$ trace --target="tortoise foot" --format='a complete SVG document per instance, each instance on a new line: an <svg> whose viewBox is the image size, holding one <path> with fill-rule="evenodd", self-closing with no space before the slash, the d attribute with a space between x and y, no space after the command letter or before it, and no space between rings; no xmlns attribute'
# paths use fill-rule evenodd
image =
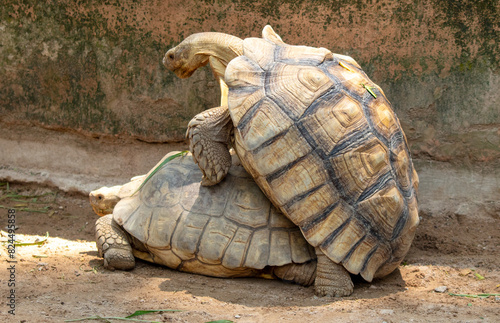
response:
<svg viewBox="0 0 500 323"><path fill-rule="evenodd" d="M104 253L104 268L111 270L119 269L120 270L132 270L135 266L135 259L132 253L122 249L115 248L111 249Z"/></svg>
<svg viewBox="0 0 500 323"><path fill-rule="evenodd" d="M190 141L190 149L194 160L198 165L203 174L201 185L206 186L216 185L225 177L228 172L232 162L228 147L232 130L232 124L227 107L217 107L205 111L195 116L188 125L187 136Z"/></svg>
<svg viewBox="0 0 500 323"><path fill-rule="evenodd" d="M112 213L100 218L96 222L96 228L95 232L96 236L96 242L98 250L100 256L104 258L104 268L112 270L116 269L125 270L132 270L135 266L135 260L129 240L126 233L115 223L112 217Z"/></svg>
<svg viewBox="0 0 500 323"><path fill-rule="evenodd" d="M332 261L317 248L316 247L317 260L318 258L317 273L315 283L315 291L316 295L321 296L339 297L352 295L353 289L353 284L348 271L341 265L337 264Z"/></svg>

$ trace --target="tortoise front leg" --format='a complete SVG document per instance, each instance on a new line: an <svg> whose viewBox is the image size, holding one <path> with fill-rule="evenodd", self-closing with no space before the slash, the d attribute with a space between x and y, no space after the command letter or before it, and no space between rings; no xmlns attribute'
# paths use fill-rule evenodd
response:
<svg viewBox="0 0 500 323"><path fill-rule="evenodd" d="M112 214L107 215L99 218L96 222L95 234L96 238L96 244L98 249L99 255L104 258L104 267L111 270L117 269L124 270L132 270L135 266L135 260L129 240L128 236L112 218Z"/></svg>
<svg viewBox="0 0 500 323"><path fill-rule="evenodd" d="M353 283L347 270L343 266L332 261L316 246L317 264L317 268L315 284L315 291L318 296L331 296L338 297L351 295L353 291Z"/></svg>
<svg viewBox="0 0 500 323"><path fill-rule="evenodd" d="M220 182L226 175L231 165L231 156L229 152L229 145L233 126L227 106L221 106L204 111L193 118L188 125L187 136L190 141L190 149L195 163L197 163L203 174L201 186L211 186Z"/></svg>

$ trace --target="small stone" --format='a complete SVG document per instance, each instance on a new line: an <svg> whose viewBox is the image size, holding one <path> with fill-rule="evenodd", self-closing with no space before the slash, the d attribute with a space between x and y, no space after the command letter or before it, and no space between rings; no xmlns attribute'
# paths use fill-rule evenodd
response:
<svg viewBox="0 0 500 323"><path fill-rule="evenodd" d="M379 288L375 285L370 285L369 289L377 289Z"/></svg>
<svg viewBox="0 0 500 323"><path fill-rule="evenodd" d="M236 320L237 319L241 318L241 315L237 314L238 315L235 315Z"/></svg>
<svg viewBox="0 0 500 323"><path fill-rule="evenodd" d="M469 269L464 269L460 271L459 274L461 276L466 276L470 274L471 272L471 270Z"/></svg>
<svg viewBox="0 0 500 323"><path fill-rule="evenodd" d="M383 309L378 312L382 315L392 315L394 314L394 310L388 309Z"/></svg>
<svg viewBox="0 0 500 323"><path fill-rule="evenodd" d="M500 296L495 296L495 301L500 301Z"/></svg>
<svg viewBox="0 0 500 323"><path fill-rule="evenodd" d="M438 293L443 293L447 291L447 286L440 286L434 289L434 291Z"/></svg>

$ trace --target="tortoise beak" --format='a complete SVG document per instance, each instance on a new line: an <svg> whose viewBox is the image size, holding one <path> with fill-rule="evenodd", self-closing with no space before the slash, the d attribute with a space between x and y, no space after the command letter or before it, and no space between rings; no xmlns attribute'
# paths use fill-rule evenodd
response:
<svg viewBox="0 0 500 323"><path fill-rule="evenodd" d="M174 52L175 48L171 48L173 49L168 50L165 55L162 62L163 62L163 65L168 69L172 71L174 71L175 68L173 62L175 57L175 53Z"/></svg>

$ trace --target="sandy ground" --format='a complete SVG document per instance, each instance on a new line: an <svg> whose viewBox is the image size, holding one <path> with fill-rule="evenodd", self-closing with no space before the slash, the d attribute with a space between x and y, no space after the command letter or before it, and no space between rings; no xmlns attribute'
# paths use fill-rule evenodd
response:
<svg viewBox="0 0 500 323"><path fill-rule="evenodd" d="M465 217L449 212L438 214L421 213L421 222L413 245L402 267L384 279L368 283L354 276L355 288L353 296L342 298L317 298L312 287L307 288L278 281L251 278L243 279L219 279L183 273L140 261L131 272L110 271L103 269L94 241L94 223L97 217L92 211L86 196L71 195L40 186L12 184L0 187L0 225L2 236L0 279L0 322L60 322L98 316L105 317L124 317L138 310L170 309L179 311L155 313L134 317L141 320L165 322L207 322L217 320L226 320L237 322L500 322L500 296L477 298L454 296L449 293L475 295L483 293L500 295L500 219L497 213L479 214L474 217ZM8 263L6 227L9 207L16 207L16 239L21 242L40 242L47 239L42 245L16 246L16 263ZM15 295L15 316L9 314L8 297ZM15 291L11 294L9 282L15 281ZM15 265L15 276L10 276L9 268ZM440 286L446 286L446 292L434 291Z"/></svg>

